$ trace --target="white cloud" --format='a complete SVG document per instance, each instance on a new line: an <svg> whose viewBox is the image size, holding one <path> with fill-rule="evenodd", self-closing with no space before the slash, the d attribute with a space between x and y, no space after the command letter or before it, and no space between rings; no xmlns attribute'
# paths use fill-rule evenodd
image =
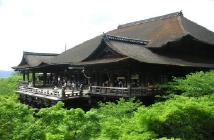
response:
<svg viewBox="0 0 214 140"><path fill-rule="evenodd" d="M23 51L46 52L52 52L59 53L64 51L65 42L69 48L86 40L115 28L120 24L134 21L161 15L177 11L183 10L185 16L190 19L209 29L214 31L214 25L212 19L212 15L214 12L214 1L210 0L178 0L180 1L164 0L160 1L154 0L110 0L106 1L100 0L91 0L89 1L83 0L11 0L0 0L0 46L1 50L0 57L0 69L10 69L10 67L18 64L21 59Z"/></svg>

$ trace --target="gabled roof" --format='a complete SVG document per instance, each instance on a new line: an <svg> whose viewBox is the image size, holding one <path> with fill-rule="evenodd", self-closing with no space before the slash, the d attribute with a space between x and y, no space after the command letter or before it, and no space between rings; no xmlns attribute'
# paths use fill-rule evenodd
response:
<svg viewBox="0 0 214 140"><path fill-rule="evenodd" d="M118 28L114 30L110 31L106 33L112 40L118 37L123 40L124 43L128 43L123 39L132 39L139 42L140 41L146 42L145 45L146 48L158 48L162 47L168 43L171 42L177 41L187 36L191 36L197 40L204 42L208 44L214 45L214 33L199 25L187 19L183 16L182 12L177 12L157 17L139 21L133 22L118 26ZM100 35L94 38L76 46L62 53L53 59L52 63L57 64L77 63L83 61L95 51L99 46L103 38L103 35Z"/></svg>
<svg viewBox="0 0 214 140"><path fill-rule="evenodd" d="M214 47L214 33L199 25L189 20L183 16L182 12L178 12L149 19L128 23L120 26L116 29L108 32L106 34L100 35L82 43L58 55L56 54L47 54L24 52L22 61L19 66L27 65L30 67L34 67L38 66L42 63L45 63L53 65L58 64L72 64L76 65L85 63L86 65L87 58L100 48L101 44L103 41L116 52L120 53L127 58L134 59L141 62L150 63L171 65L186 66L209 67L214 67L213 64L208 64L188 62L181 59L172 58L160 55L155 53L150 50L157 48L164 48L168 44L172 42L177 42L183 39L189 37L193 39L189 41L195 41L203 43L209 45L209 47ZM110 60L96 60L96 63L107 63L114 62L123 61L126 59L114 59ZM91 60L89 64L94 64Z"/></svg>
<svg viewBox="0 0 214 140"><path fill-rule="evenodd" d="M170 65L179 66L198 67L205 67L209 68L210 67L214 67L214 63L212 64L200 63L192 62L177 58L165 57L167 56L160 55L151 51L151 50L139 44L131 44L126 42L122 42L113 40L109 40L109 42L107 42L108 46L111 48L115 51L121 54L130 58L138 61L141 62L153 64L159 64Z"/></svg>
<svg viewBox="0 0 214 140"><path fill-rule="evenodd" d="M136 40L131 38L127 38L115 36L104 35L102 41L104 41L107 46L114 51L119 54L121 54L121 58L104 58L96 59L92 60L87 58L85 59L81 62L77 63L77 65L93 65L100 64L115 63L132 59L140 62L154 64L159 64L170 65L179 66L198 67L205 67L207 68L214 67L214 64L204 63L192 62L177 58L173 58L157 54L152 51L148 48L146 47L147 41L146 42L142 40ZM101 47L106 48L101 45L96 49L98 49L102 51ZM88 56L91 57L93 56Z"/></svg>
<svg viewBox="0 0 214 140"><path fill-rule="evenodd" d="M175 12L177 13L173 13L166 15L148 19L125 24L123 25L118 26L118 29L113 30L109 32L107 32L107 34L126 37L139 39L142 40L148 40L150 41L147 47L150 48L162 47L169 42L172 42L180 39L184 37L189 35L196 39L206 43L214 45L214 33L199 25L189 20L183 16L182 12Z"/></svg>
<svg viewBox="0 0 214 140"><path fill-rule="evenodd" d="M90 40L83 42L83 43L76 46L75 47L68 50L60 54L54 58L53 58L51 63L54 64L65 64L76 63L80 62L85 59L92 53L96 50L101 42L102 38L102 35L98 36Z"/></svg>
<svg viewBox="0 0 214 140"><path fill-rule="evenodd" d="M135 38L131 38L119 36L115 36L104 34L103 37L104 40L113 40L117 41L122 42L133 44L146 45L150 42L149 41L136 39Z"/></svg>
<svg viewBox="0 0 214 140"><path fill-rule="evenodd" d="M214 32L211 31L201 26L186 18L182 16L182 18L180 18L181 22L182 25L187 35L189 35L198 40L211 45L214 45Z"/></svg>
<svg viewBox="0 0 214 140"><path fill-rule="evenodd" d="M54 57L58 55L59 54L51 53L43 53L27 52L23 52L23 56L21 61L19 65L15 67L12 67L17 70L22 69L34 67L39 66L41 64L45 64L43 63L49 64Z"/></svg>
<svg viewBox="0 0 214 140"><path fill-rule="evenodd" d="M101 59L92 60L86 61L81 62L75 65L87 66L85 65L93 65L102 64L115 63L125 61L130 60L130 57L123 57L119 58L115 58Z"/></svg>

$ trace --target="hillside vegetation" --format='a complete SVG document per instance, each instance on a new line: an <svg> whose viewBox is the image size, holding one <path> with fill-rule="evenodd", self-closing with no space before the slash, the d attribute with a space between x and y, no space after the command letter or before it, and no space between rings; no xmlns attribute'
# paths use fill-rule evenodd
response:
<svg viewBox="0 0 214 140"><path fill-rule="evenodd" d="M18 75L14 75L8 78L0 78L0 96L5 95L9 95L7 96L14 95L15 92L14 92L16 88L16 86L19 80L21 80L22 77L21 76L17 74Z"/></svg>
<svg viewBox="0 0 214 140"><path fill-rule="evenodd" d="M68 139L85 140L89 139L96 140L111 140L116 139L125 140L174 139L195 140L214 139L214 91L213 87L214 81L214 71L210 72L200 72L188 75L182 79L174 79L174 81L167 85L167 95L164 101L160 101L150 106L146 107L141 103L133 99L127 100L121 99L116 103L102 103L98 109L92 109L89 111L85 112L81 109L72 109L68 110L63 108L63 102L58 102L55 106L48 108L43 108L38 112L26 105L24 105L18 102L15 94L14 96L15 83L18 79L17 77L13 77L6 80L0 80L0 94L3 96L0 96L0 140L12 140L10 139L22 140L26 139L33 140L39 139L55 140Z"/></svg>

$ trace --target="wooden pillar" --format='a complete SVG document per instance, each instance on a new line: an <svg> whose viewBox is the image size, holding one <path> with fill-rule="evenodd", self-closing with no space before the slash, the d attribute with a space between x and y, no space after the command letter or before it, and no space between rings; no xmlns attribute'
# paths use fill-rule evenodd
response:
<svg viewBox="0 0 214 140"><path fill-rule="evenodd" d="M146 76L145 72L141 72L140 77L141 81L141 85L144 86L146 85Z"/></svg>
<svg viewBox="0 0 214 140"><path fill-rule="evenodd" d="M62 86L61 97L63 100L65 97L65 91L66 87L64 86Z"/></svg>
<svg viewBox="0 0 214 140"><path fill-rule="evenodd" d="M32 82L34 88L35 86L35 79L36 81L35 76L35 72L33 70L32 75Z"/></svg>
<svg viewBox="0 0 214 140"><path fill-rule="evenodd" d="M91 86L89 85L91 85L91 80L90 82L91 78L87 78L87 85Z"/></svg>
<svg viewBox="0 0 214 140"><path fill-rule="evenodd" d="M29 83L29 71L27 71L27 80Z"/></svg>
<svg viewBox="0 0 214 140"><path fill-rule="evenodd" d="M51 71L50 76L50 80L49 84L51 84L52 86L53 82L54 79L53 78L53 73Z"/></svg>
<svg viewBox="0 0 214 140"><path fill-rule="evenodd" d="M114 84L113 73L111 70L109 73L109 81L110 79L109 83L110 85L109 86L113 87Z"/></svg>
<svg viewBox="0 0 214 140"><path fill-rule="evenodd" d="M129 85L127 86L128 90L128 96L131 97L132 97L131 86L132 85Z"/></svg>
<svg viewBox="0 0 214 140"><path fill-rule="evenodd" d="M101 77L100 79L101 76L100 71L97 71L97 86L102 86L101 83Z"/></svg>
<svg viewBox="0 0 214 140"><path fill-rule="evenodd" d="M94 86L98 86L98 80L99 82L98 76L98 72L96 70L95 75L95 81L96 85Z"/></svg>
<svg viewBox="0 0 214 140"><path fill-rule="evenodd" d="M139 86L143 85L142 84L142 72L137 73L139 74Z"/></svg>
<svg viewBox="0 0 214 140"><path fill-rule="evenodd" d="M103 79L102 74L104 73L100 72L99 73L99 86L103 86Z"/></svg>
<svg viewBox="0 0 214 140"><path fill-rule="evenodd" d="M44 77L43 82L44 87L45 86L47 81L47 73L45 72L43 72L43 79Z"/></svg>
<svg viewBox="0 0 214 140"><path fill-rule="evenodd" d="M23 81L27 80L25 78L25 71L23 71Z"/></svg>
<svg viewBox="0 0 214 140"><path fill-rule="evenodd" d="M131 78L130 69L128 69L127 72L127 81L126 79L127 83L127 87L129 85L131 85Z"/></svg>

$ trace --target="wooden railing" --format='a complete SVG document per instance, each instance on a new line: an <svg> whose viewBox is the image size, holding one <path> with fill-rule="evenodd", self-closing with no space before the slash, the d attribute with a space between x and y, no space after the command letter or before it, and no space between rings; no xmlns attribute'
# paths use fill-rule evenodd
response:
<svg viewBox="0 0 214 140"><path fill-rule="evenodd" d="M149 96L154 95L160 93L161 89L156 87L136 87L132 88L124 87L109 87L95 86L91 86L90 89L90 94L104 95L115 96L132 97L145 96Z"/></svg>
<svg viewBox="0 0 214 140"><path fill-rule="evenodd" d="M95 86L91 86L90 89L90 93L93 94L106 94L111 95L109 94L113 95L111 94L121 95L125 95L129 93L128 90L128 88L124 87L125 88L121 87L109 87Z"/></svg>
<svg viewBox="0 0 214 140"><path fill-rule="evenodd" d="M143 96L150 96L154 95L159 94L161 93L161 89L157 87L135 87L130 89L130 94L132 97Z"/></svg>
<svg viewBox="0 0 214 140"><path fill-rule="evenodd" d="M46 96L61 97L62 91L60 89L56 90L52 89L43 89L32 87L19 87L18 90L19 92L28 93L37 94Z"/></svg>
<svg viewBox="0 0 214 140"><path fill-rule="evenodd" d="M17 85L17 89L19 89L19 87L28 87L29 83L28 81L19 81Z"/></svg>
<svg viewBox="0 0 214 140"><path fill-rule="evenodd" d="M17 90L19 93L30 94L28 95L32 94L36 96L37 95L41 95L45 97L46 96L61 98L67 98L77 96L81 96L86 94L87 92L87 90L80 91L74 90L64 90L61 88L52 89L48 88L47 90L47 88L43 88L29 87L25 85L19 85L17 89Z"/></svg>
<svg viewBox="0 0 214 140"><path fill-rule="evenodd" d="M111 87L95 86L91 86L88 91L88 89L82 90L83 91L77 90L69 90L61 88L40 88L30 87L24 82L25 83L20 83L17 90L18 90L19 93L30 94L35 96L38 95L42 95L44 98L48 96L49 97L56 97L61 99L70 98L68 97L82 96L88 94L86 93L90 93L92 95L100 95L111 96L130 97L151 96L161 93L161 89L157 87L115 87Z"/></svg>

